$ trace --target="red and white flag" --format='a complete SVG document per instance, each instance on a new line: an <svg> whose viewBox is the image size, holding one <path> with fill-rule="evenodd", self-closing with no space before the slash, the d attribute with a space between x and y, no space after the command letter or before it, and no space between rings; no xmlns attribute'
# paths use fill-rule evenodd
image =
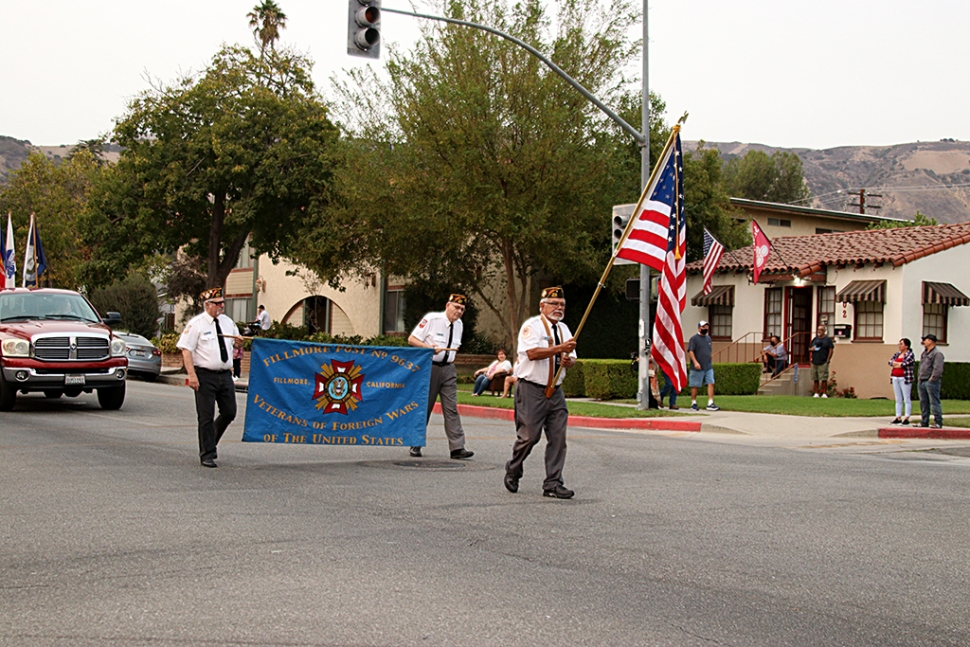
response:
<svg viewBox="0 0 970 647"><path fill-rule="evenodd" d="M703 294L707 295L712 292L712 279L721 258L724 252L724 246L712 236L705 227L703 249L704 253L703 272Z"/></svg>
<svg viewBox="0 0 970 647"><path fill-rule="evenodd" d="M682 163L679 156L680 142L678 133L676 145L667 147L667 152L658 164L659 173L655 173L651 183L645 188L633 218L617 248L616 257L645 265L662 272L667 258L669 231L675 202L675 191L682 191L682 186L676 179L672 170L668 174L667 169L674 169L674 156L677 167L682 168Z"/></svg>
<svg viewBox="0 0 970 647"><path fill-rule="evenodd" d="M766 267L771 249L771 243L758 224L753 218L751 222L754 243L753 248L754 259L753 266L753 278L754 284L757 284L762 270Z"/></svg>

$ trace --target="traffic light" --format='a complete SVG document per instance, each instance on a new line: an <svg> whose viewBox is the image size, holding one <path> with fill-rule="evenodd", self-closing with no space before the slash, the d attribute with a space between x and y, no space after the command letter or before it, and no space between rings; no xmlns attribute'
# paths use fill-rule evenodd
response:
<svg viewBox="0 0 970 647"><path fill-rule="evenodd" d="M380 42L381 0L348 0L348 43L347 48L348 54L366 58L379 59L380 53Z"/></svg>
<svg viewBox="0 0 970 647"><path fill-rule="evenodd" d="M632 214L635 205L614 205L611 223L612 237L612 254L615 256L620 241ZM635 264L634 261L630 261L622 258L618 258L614 260L614 265L625 264Z"/></svg>

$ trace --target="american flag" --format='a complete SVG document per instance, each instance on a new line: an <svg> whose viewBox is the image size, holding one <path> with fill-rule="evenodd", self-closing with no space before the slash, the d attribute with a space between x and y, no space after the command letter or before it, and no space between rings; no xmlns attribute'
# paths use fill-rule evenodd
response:
<svg viewBox="0 0 970 647"><path fill-rule="evenodd" d="M678 392L687 385L687 377L685 368L686 360L683 339L681 314L686 305L686 227L683 188L683 167L680 137L677 131L673 144L669 148L648 203L653 208L662 209L667 215L665 234L666 242L658 289L658 300L651 351L651 355L659 366L671 379Z"/></svg>
<svg viewBox="0 0 970 647"><path fill-rule="evenodd" d="M703 294L707 295L712 292L712 282L713 276L718 266L720 259L724 252L724 247L704 228L704 234L703 251L704 255L703 272Z"/></svg>
<svg viewBox="0 0 970 647"><path fill-rule="evenodd" d="M646 265L658 271L663 271L666 260L669 238L668 233L674 202L674 192L680 187L680 183L674 172L673 159L676 154L678 167L682 171L679 154L671 145L657 167L662 171L655 175L651 184L646 187L641 201L642 207L633 223L628 227L629 232L618 247L616 257ZM676 148L679 152L679 133Z"/></svg>

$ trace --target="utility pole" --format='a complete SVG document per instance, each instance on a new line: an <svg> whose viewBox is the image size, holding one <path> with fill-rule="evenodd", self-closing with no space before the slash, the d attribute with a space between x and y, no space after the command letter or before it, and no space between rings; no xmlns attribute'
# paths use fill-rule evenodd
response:
<svg viewBox="0 0 970 647"><path fill-rule="evenodd" d="M871 210L877 210L882 208L878 205L866 205L866 198L879 198L884 197L880 194L867 193L865 188L858 190L859 202L848 203L850 207L857 207L860 214L866 214L867 207ZM850 190L849 195L856 195L856 192Z"/></svg>

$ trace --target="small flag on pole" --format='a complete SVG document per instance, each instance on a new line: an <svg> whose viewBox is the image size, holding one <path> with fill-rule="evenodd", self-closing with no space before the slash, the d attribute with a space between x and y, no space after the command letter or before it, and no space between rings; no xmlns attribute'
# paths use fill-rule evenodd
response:
<svg viewBox="0 0 970 647"><path fill-rule="evenodd" d="M762 271L766 267L771 248L771 243L755 220L752 219L751 223L754 243L753 248L754 259L753 266L753 278L754 284L758 283L759 277Z"/></svg>
<svg viewBox="0 0 970 647"><path fill-rule="evenodd" d="M724 246L712 236L705 227L704 231L703 254L704 252L703 274L703 294L707 295L712 292L712 280L724 250Z"/></svg>
<svg viewBox="0 0 970 647"><path fill-rule="evenodd" d="M39 233L36 223L34 214L31 214L30 224L24 262L23 280L22 287L38 287L42 276L47 268L47 260L40 240Z"/></svg>
<svg viewBox="0 0 970 647"><path fill-rule="evenodd" d="M3 265L3 271L0 277L0 287L5 288L11 288L16 287L16 276L15 253L14 240L11 214L8 213L8 223L6 235L5 239L0 239L0 261Z"/></svg>

